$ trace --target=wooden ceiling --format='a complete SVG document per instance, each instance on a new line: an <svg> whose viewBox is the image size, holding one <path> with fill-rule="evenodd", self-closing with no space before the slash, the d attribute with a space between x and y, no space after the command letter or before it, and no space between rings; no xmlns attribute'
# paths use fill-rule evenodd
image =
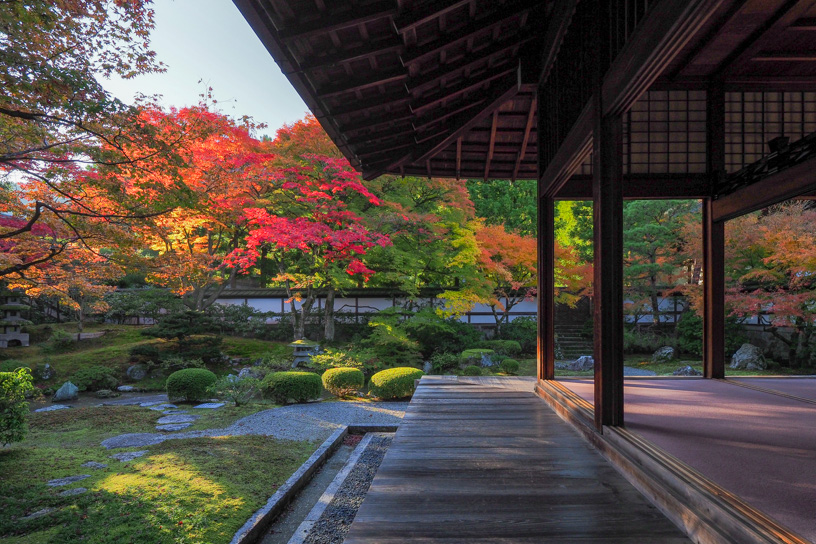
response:
<svg viewBox="0 0 816 544"><path fill-rule="evenodd" d="M573 12L561 8L573 0L233 0L306 103L353 166L369 178L385 173L464 178L537 179L536 86L557 46L543 42L546 36L562 36L547 29L565 27ZM716 80L731 88L816 89L816 0L716 0L716 11L675 54L671 62L661 66L657 84L703 87ZM647 16L636 30L647 33L650 20Z"/></svg>
<svg viewBox="0 0 816 544"><path fill-rule="evenodd" d="M447 177L536 178L535 85L538 79L539 29L545 27L550 3L527 0L454 0L450 2L395 0L235 0L240 9L317 118L350 161L369 178L385 173Z"/></svg>

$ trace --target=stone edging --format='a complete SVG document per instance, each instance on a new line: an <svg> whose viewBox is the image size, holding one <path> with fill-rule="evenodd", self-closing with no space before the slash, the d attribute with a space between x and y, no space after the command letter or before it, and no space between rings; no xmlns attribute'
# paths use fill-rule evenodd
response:
<svg viewBox="0 0 816 544"><path fill-rule="evenodd" d="M341 444L349 432L396 432L396 426L379 426L352 425L342 427L333 432L297 471L287 480L267 502L264 506L257 510L235 534L229 544L252 544L258 540L292 500L306 485L315 473Z"/></svg>

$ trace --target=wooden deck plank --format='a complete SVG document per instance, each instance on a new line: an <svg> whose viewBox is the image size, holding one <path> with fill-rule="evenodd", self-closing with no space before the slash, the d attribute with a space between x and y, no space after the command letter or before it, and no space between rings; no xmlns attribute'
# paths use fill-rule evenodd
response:
<svg viewBox="0 0 816 544"><path fill-rule="evenodd" d="M688 543L688 539L629 484L542 401L532 394L519 390L523 383L503 387L500 381L474 382L423 378L395 438L350 529L345 544L458 542L533 543L607 542L624 543Z"/></svg>

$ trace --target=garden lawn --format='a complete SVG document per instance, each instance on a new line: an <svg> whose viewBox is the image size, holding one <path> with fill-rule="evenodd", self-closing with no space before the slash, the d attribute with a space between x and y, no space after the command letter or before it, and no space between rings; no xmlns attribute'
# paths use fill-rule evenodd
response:
<svg viewBox="0 0 816 544"><path fill-rule="evenodd" d="M148 454L126 464L108 457L112 454L139 448L106 450L99 445L102 439L127 432L152 432L159 413L136 407L90 407L30 415L30 435L22 442L0 450L0 544L81 541L92 543L193 543L227 543L236 531L315 450L315 443L283 441L257 436L175 439L144 448ZM50 479L89 473L91 478L64 487L50 488L45 484ZM71 497L59 497L58 492L84 486L89 492ZM19 519L45 508L56 509L47 515L28 521ZM106 469L96 470L79 466L88 460L109 464Z"/></svg>

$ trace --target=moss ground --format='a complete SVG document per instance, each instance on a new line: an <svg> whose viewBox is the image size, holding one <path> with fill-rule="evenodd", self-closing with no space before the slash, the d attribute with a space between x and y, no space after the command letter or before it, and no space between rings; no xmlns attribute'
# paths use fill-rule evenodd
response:
<svg viewBox="0 0 816 544"><path fill-rule="evenodd" d="M137 407L91 407L31 415L29 436L22 442L0 450L0 544L80 541L92 543L193 543L227 543L234 532L315 450L315 443L282 441L256 436L202 438L169 441L145 448L150 453L129 463L121 463L108 457L112 453L98 445L102 439L123 433L152 431L158 413ZM203 414L197 425L213 427L268 406L252 405ZM51 488L46 485L47 480L78 474L91 474L90 478L66 487ZM86 487L89 492L73 497L59 497L58 492L75 487ZM56 509L49 514L27 522L20 519L45 508ZM80 467L86 460L107 463L109 468L98 470Z"/></svg>

